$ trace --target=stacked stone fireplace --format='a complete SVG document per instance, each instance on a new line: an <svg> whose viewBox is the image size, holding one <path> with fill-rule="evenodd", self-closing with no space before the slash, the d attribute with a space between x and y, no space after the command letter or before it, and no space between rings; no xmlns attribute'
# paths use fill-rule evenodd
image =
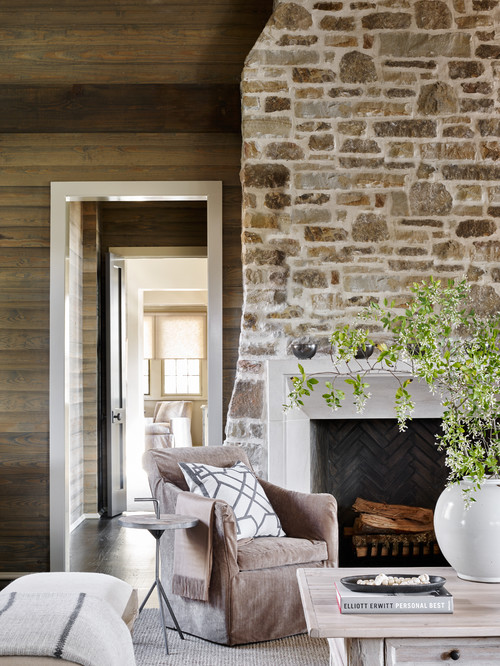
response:
<svg viewBox="0 0 500 666"><path fill-rule="evenodd" d="M327 418L318 404L306 406L307 414L282 414L288 381L298 366L289 348L294 340L309 339L318 344L318 352L307 368L324 370L330 364L328 334L337 325L354 324L360 308L373 301L393 300L403 306L413 282L433 277L445 279L468 276L477 310L484 312L500 308L500 10L498 0L389 0L276 2L274 13L246 61L242 79L242 244L244 300L237 375L227 421L226 442L245 446L258 472L281 484L300 490L311 490L311 420ZM385 419L380 409L391 402L385 386L379 386L364 418ZM417 410L417 418L440 418L426 397ZM341 410L335 418L358 418ZM383 332L373 327L372 334L383 341Z"/></svg>

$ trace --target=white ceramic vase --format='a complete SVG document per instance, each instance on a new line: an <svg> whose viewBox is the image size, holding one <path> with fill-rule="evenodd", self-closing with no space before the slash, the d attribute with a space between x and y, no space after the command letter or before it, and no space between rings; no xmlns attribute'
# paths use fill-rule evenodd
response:
<svg viewBox="0 0 500 666"><path fill-rule="evenodd" d="M444 556L455 570L460 578L473 581L495 583L500 583L500 479L488 479L483 482L480 490L472 492L475 499L467 509L464 502L462 490L467 487L472 487L472 482L465 480L443 491L438 499L434 514L434 525L437 542Z"/></svg>

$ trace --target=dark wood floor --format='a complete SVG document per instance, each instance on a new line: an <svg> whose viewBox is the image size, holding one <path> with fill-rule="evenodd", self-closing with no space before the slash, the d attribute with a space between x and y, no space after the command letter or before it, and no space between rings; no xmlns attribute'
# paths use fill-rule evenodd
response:
<svg viewBox="0 0 500 666"><path fill-rule="evenodd" d="M71 571L85 571L110 574L124 580L134 587L140 590L149 588L154 578L155 541L151 535L145 530L126 528L120 526L117 517L112 519L86 520L72 532L70 544Z"/></svg>

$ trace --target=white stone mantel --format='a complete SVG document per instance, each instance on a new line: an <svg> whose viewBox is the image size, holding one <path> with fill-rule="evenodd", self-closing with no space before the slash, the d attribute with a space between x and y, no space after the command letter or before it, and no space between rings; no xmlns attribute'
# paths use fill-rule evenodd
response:
<svg viewBox="0 0 500 666"><path fill-rule="evenodd" d="M310 434L310 419L379 419L396 418L394 395L398 385L397 380L383 369L370 371L367 378L372 396L368 401L364 413L357 413L353 403L351 387L338 378L335 385L345 391L346 397L342 407L336 411L332 411L321 397L324 392L324 381L333 379L333 374L327 375L332 362L329 357L323 356L297 362L295 358L291 359L267 361L267 387L268 477L271 482L283 487L304 492L310 492L310 461L311 457ZM310 397L304 399L304 408L284 411L283 406L291 389L291 378L298 374L298 362L300 362L307 374L326 373L318 376L319 383ZM425 382L414 380L408 388L415 403L414 418L439 418L443 415L440 400L430 392ZM402 378L410 377L409 367L402 362L393 371ZM373 364L369 361L355 361L350 364L351 368L358 368L361 372ZM347 365L337 368L347 376Z"/></svg>

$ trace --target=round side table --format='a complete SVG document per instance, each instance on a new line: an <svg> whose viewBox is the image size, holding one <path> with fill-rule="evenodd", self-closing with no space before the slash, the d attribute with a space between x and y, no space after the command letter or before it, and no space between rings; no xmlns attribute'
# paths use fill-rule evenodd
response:
<svg viewBox="0 0 500 666"><path fill-rule="evenodd" d="M159 549L160 543L160 539L165 530L178 529L184 529L193 527L199 522L197 518L193 517L174 514L165 514L157 515L149 513L147 514L134 514L120 517L118 522L124 527L138 529L146 529L152 534L156 541L155 575L155 579L139 609L140 614L156 586L157 589L164 640L167 654L169 654L163 601L164 601L167 607L181 639L185 639L183 635L171 606L169 602L160 579L160 553Z"/></svg>

